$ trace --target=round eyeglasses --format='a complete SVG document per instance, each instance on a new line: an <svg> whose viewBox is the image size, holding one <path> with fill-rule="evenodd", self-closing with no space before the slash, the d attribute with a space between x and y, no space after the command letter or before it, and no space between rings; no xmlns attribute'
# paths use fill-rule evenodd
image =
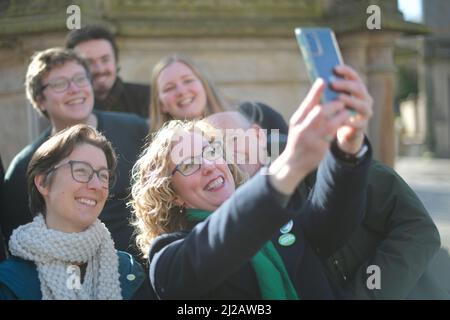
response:
<svg viewBox="0 0 450 320"><path fill-rule="evenodd" d="M53 167L49 172L56 170L59 168L69 164L70 165L72 178L76 181L82 183L87 183L91 181L95 172L103 188L110 189L114 186L115 182L115 176L113 171L105 168L97 170L95 170L88 162L71 160L67 162Z"/></svg>
<svg viewBox="0 0 450 320"><path fill-rule="evenodd" d="M48 87L53 91L57 93L61 93L67 90L72 82L78 87L80 88L85 87L90 84L90 80L88 76L84 73L80 73L75 75L71 78L62 77L56 78L50 81L46 84L42 86L42 91L43 91Z"/></svg>
<svg viewBox="0 0 450 320"><path fill-rule="evenodd" d="M202 163L202 159L206 159L209 161L215 161L223 156L223 147L221 142L217 141L212 143L205 146L202 151L201 155L195 157L191 157L184 160L180 163L176 165L175 169L171 172L173 176L178 170L183 176L189 176L197 172L201 167Z"/></svg>

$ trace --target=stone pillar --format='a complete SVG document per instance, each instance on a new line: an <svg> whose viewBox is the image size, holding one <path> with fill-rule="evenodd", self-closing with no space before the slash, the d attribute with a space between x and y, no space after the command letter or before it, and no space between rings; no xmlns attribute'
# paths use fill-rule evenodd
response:
<svg viewBox="0 0 450 320"><path fill-rule="evenodd" d="M366 71L367 73L367 53L366 55L369 39L369 37L363 33L357 34L351 34L337 35L337 38L343 58L345 64L349 65L355 69L360 75L367 86Z"/></svg>
<svg viewBox="0 0 450 320"><path fill-rule="evenodd" d="M367 81L369 90L374 99L374 116L369 131L370 136L374 144L374 156L386 164L393 167L396 153L395 146L394 107L394 100L396 88L395 79L394 52L394 42L399 33L393 32L384 32L377 34L371 34L367 54Z"/></svg>
<svg viewBox="0 0 450 320"><path fill-rule="evenodd" d="M372 32L346 33L337 37L342 51L344 62L356 69L365 83L374 100L373 110L374 114L369 127L368 134L374 149L374 157L377 159L390 166L394 166L395 154L394 104L395 89L395 69L393 56L394 42L399 33L383 31L385 32Z"/></svg>
<svg viewBox="0 0 450 320"><path fill-rule="evenodd" d="M431 29L431 33L426 36L421 43L422 60L419 69L419 75L420 91L424 99L428 114L427 144L436 157L450 158L450 62L450 20L448 19L450 12L450 2L443 0L430 0L423 3L423 19L425 24Z"/></svg>
<svg viewBox="0 0 450 320"><path fill-rule="evenodd" d="M366 0L337 0L329 2L325 16L330 18L326 22L336 31L345 62L355 68L360 74L374 100L374 115L369 126L368 134L372 142L375 158L392 167L396 156L394 117L395 78L394 55L395 40L403 33L419 33L424 31L422 25L404 21L395 1L383 0L376 1ZM368 29L367 22L370 15L366 9L375 4L379 11L380 23L380 29Z"/></svg>

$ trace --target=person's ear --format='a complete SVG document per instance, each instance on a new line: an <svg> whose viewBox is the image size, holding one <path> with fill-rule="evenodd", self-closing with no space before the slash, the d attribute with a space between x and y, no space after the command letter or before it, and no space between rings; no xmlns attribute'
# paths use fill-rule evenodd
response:
<svg viewBox="0 0 450 320"><path fill-rule="evenodd" d="M45 175L38 175L34 177L34 183L39 192L43 195L41 196L45 196L49 194L49 183L45 180L47 180L47 176Z"/></svg>
<svg viewBox="0 0 450 320"><path fill-rule="evenodd" d="M45 98L43 94L39 94L41 95L37 96L36 100L36 104L39 110L42 112L46 111L44 105L45 105L44 101L45 103Z"/></svg>

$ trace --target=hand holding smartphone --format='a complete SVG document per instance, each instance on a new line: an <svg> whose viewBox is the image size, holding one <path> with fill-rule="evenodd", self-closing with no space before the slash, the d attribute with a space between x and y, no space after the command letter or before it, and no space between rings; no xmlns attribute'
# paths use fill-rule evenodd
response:
<svg viewBox="0 0 450 320"><path fill-rule="evenodd" d="M351 115L351 121L345 125L338 129L337 136L339 147L344 151L351 154L357 154L362 148L364 141L364 132L373 113L373 99L367 89L357 72L348 66L340 69L339 76L335 71L336 66L343 65L342 57L334 34L332 30L328 28L296 28L295 31L298 44L302 52L311 82L321 77L325 82L325 89L321 99L323 104L330 102L339 98L340 93L346 94L340 100L344 102ZM345 77L345 81L340 81L332 86L339 91L336 91L331 87L331 83L338 79L343 79Z"/></svg>
<svg viewBox="0 0 450 320"><path fill-rule="evenodd" d="M326 83L326 87L322 99L322 103L329 102L338 98L339 93L335 91L331 88L331 82L340 77L334 73L334 68L338 65L342 65L343 61L334 33L330 28L296 28L295 31L297 41L302 53L308 72L310 80L313 82L318 78L322 78Z"/></svg>

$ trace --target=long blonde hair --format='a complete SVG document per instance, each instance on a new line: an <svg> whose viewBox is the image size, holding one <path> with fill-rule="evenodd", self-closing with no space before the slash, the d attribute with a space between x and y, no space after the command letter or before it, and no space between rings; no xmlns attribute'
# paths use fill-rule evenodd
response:
<svg viewBox="0 0 450 320"><path fill-rule="evenodd" d="M170 157L172 149L176 142L176 136L183 132L199 132L211 142L216 139L215 135L219 132L204 120L196 121L189 121L173 120L166 123L149 141L151 141L142 153L133 168L132 179L133 183L131 192L132 198L128 205L131 206L134 217L132 223L135 228L137 245L146 258L152 242L159 235L188 229L192 227L181 207L175 203L176 194L171 184L172 180L172 173L170 169L171 162ZM236 187L242 184L248 177L234 164L229 164L228 166L232 174Z"/></svg>
<svg viewBox="0 0 450 320"><path fill-rule="evenodd" d="M151 77L151 96L149 109L150 119L150 132L157 132L163 125L166 122L173 119L169 113L163 113L160 99L159 98L158 78L162 71L175 62L179 62L185 65L192 70L196 77L200 80L205 91L206 97L207 99L204 113L204 117L214 113L226 111L230 109L229 104L224 98L222 98L215 86L200 70L189 58L178 55L173 55L164 58L157 63L153 69Z"/></svg>

